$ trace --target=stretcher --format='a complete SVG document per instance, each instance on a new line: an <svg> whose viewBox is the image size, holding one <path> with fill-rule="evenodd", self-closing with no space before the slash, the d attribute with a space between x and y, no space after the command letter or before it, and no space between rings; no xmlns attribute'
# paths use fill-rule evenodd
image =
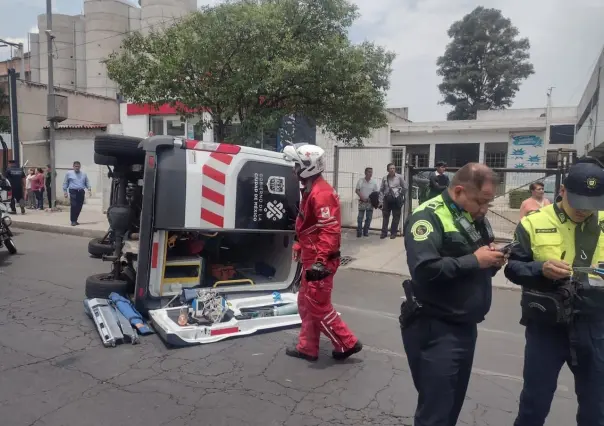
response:
<svg viewBox="0 0 604 426"><path fill-rule="evenodd" d="M297 311L297 295L292 293L281 293L277 303L273 294L249 297L233 295L222 295L228 308L232 313L229 319L223 322L202 324L193 324L182 326L178 325L178 318L181 312L182 306L161 308L149 311L149 316L154 328L158 334L168 345L177 347L218 342L225 339L253 334L260 331L278 329L296 326L301 324L301 318ZM193 308L189 307L189 312L193 313ZM296 305L296 309L291 309L292 305Z"/></svg>

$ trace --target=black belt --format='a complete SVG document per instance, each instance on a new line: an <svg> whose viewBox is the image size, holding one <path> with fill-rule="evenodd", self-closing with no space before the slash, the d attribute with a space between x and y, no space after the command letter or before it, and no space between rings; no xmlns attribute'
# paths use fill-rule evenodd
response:
<svg viewBox="0 0 604 426"><path fill-rule="evenodd" d="M81 190L82 192L86 190L82 189L69 189L70 193L72 191L80 192Z"/></svg>

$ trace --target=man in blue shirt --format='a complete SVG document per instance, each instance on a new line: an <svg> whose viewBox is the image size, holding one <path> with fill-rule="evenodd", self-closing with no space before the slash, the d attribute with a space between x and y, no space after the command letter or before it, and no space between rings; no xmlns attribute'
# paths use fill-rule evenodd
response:
<svg viewBox="0 0 604 426"><path fill-rule="evenodd" d="M70 215L71 225L73 226L80 225L77 221L81 212L85 197L86 188L91 196L91 188L86 173L81 171L81 165L79 161L75 161L73 164L73 169L67 172L63 185L64 197L66 198L70 197Z"/></svg>

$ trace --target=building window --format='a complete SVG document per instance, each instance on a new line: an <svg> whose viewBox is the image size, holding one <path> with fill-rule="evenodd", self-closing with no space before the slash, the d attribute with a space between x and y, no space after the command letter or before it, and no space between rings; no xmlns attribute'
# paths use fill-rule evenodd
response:
<svg viewBox="0 0 604 426"><path fill-rule="evenodd" d="M550 144L566 144L571 145L574 143L575 127L574 125L551 125L550 128Z"/></svg>
<svg viewBox="0 0 604 426"><path fill-rule="evenodd" d="M391 163L395 164L396 173L403 175L404 158L403 154L404 152L404 148L400 147L402 148L392 148Z"/></svg>
<svg viewBox="0 0 604 426"><path fill-rule="evenodd" d="M152 116L150 118L150 131L155 135L164 135L164 117Z"/></svg>
<svg viewBox="0 0 604 426"><path fill-rule="evenodd" d="M506 168L506 162L507 152L485 152L485 163L488 167L493 168Z"/></svg>
<svg viewBox="0 0 604 426"><path fill-rule="evenodd" d="M177 137L186 137L186 127L185 122L182 122L179 117L178 119L166 119L166 135Z"/></svg>

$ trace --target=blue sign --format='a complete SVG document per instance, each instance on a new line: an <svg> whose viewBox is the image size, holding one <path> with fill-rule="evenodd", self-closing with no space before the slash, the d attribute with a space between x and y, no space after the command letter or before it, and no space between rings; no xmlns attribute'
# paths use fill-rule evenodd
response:
<svg viewBox="0 0 604 426"><path fill-rule="evenodd" d="M523 163L519 163L517 164L516 164L514 168L519 169L525 169L525 164Z"/></svg>
<svg viewBox="0 0 604 426"><path fill-rule="evenodd" d="M529 135L525 136L516 136L512 137L512 146L524 146L543 147L543 140L539 137L535 135Z"/></svg>
<svg viewBox="0 0 604 426"><path fill-rule="evenodd" d="M522 148L518 148L520 149L513 149L512 153L512 157L515 157L516 159L521 158L526 154L526 151Z"/></svg>
<svg viewBox="0 0 604 426"><path fill-rule="evenodd" d="M540 164L541 160L541 157L538 155L532 155L528 157L528 163L532 165L539 164Z"/></svg>

